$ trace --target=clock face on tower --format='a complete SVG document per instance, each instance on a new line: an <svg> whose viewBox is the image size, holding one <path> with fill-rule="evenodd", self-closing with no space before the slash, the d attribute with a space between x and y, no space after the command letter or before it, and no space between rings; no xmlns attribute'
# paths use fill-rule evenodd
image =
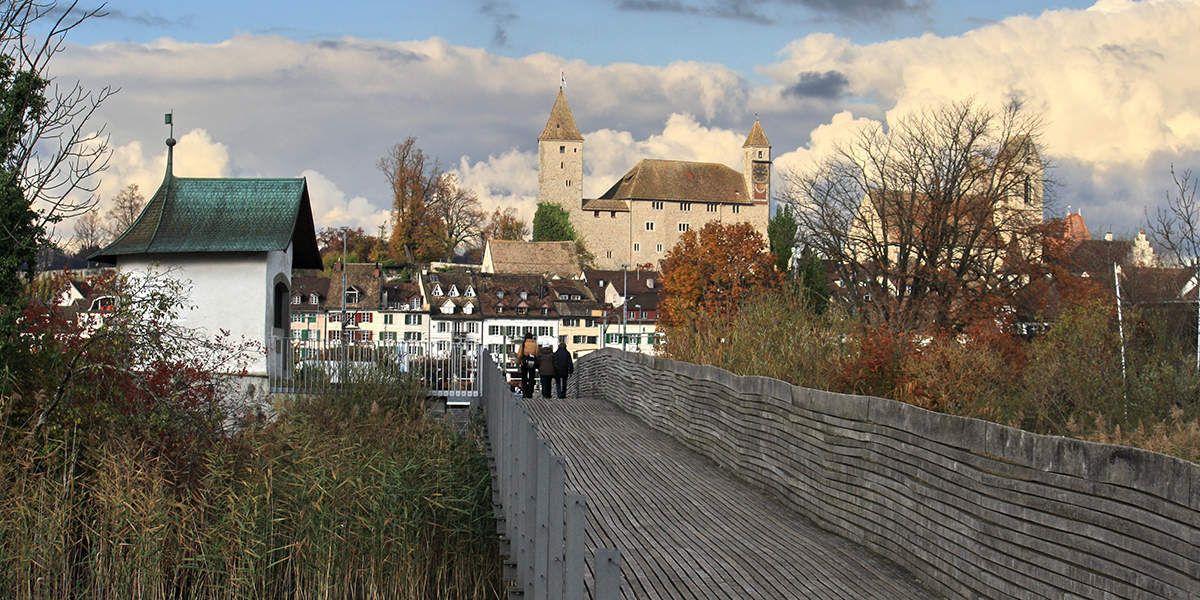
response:
<svg viewBox="0 0 1200 600"><path fill-rule="evenodd" d="M769 176L769 166L765 163L755 163L752 167L752 180L756 183L767 183Z"/></svg>
<svg viewBox="0 0 1200 600"><path fill-rule="evenodd" d="M768 196L769 178L769 166L765 163L756 163L752 165L753 200L766 200Z"/></svg>

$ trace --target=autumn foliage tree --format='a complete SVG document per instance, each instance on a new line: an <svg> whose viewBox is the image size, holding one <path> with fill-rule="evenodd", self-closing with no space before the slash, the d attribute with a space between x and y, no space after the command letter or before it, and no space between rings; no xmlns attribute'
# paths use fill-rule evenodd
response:
<svg viewBox="0 0 1200 600"><path fill-rule="evenodd" d="M377 166L387 178L393 191L391 250L393 255L410 263L449 259L464 242L477 237L484 224L487 215L480 210L478 198L474 192L460 187L457 177L443 170L438 159L425 154L416 144L416 136L409 136L404 141L393 146Z"/></svg>
<svg viewBox="0 0 1200 600"><path fill-rule="evenodd" d="M768 251L762 235L749 223L724 224L713 220L698 231L687 231L667 255L661 276L663 289L659 306L659 322L667 326L683 324L691 314L733 315L744 300L759 292L776 287L782 282L782 275L776 268L774 255Z"/></svg>

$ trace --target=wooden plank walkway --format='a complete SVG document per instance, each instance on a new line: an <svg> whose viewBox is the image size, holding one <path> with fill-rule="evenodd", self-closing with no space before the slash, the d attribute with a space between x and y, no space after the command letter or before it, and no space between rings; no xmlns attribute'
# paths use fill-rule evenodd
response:
<svg viewBox="0 0 1200 600"><path fill-rule="evenodd" d="M564 400L535 398L523 401L538 425L539 436L549 439L554 454L565 456L569 488L588 496L588 548L619 548L626 585L622 589L623 598L652 599L728 598L733 599L923 599L940 597L920 585L908 572L850 542L822 530L775 499L741 481L706 458L691 451L605 400L571 398Z"/></svg>

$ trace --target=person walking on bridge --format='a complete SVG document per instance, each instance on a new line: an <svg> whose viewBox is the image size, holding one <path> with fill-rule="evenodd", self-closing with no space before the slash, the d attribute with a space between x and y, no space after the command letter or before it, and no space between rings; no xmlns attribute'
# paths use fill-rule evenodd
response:
<svg viewBox="0 0 1200 600"><path fill-rule="evenodd" d="M521 380L522 394L524 398L532 398L536 379L538 346L531 333L526 333L517 353L517 358Z"/></svg>
<svg viewBox="0 0 1200 600"><path fill-rule="evenodd" d="M567 349L565 341L560 341L557 351L554 353L555 359L555 385L558 399L565 399L567 390L567 382L570 375L573 374L573 363L571 353Z"/></svg>
<svg viewBox="0 0 1200 600"><path fill-rule="evenodd" d="M541 347L538 357L538 372L541 378L542 392L544 398L551 398L551 389L552 381L555 376L555 358L554 353L549 344Z"/></svg>

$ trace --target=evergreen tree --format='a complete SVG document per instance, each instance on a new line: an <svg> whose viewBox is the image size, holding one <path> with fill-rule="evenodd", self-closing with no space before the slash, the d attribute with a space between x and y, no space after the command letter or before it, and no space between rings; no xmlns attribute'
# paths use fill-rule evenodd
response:
<svg viewBox="0 0 1200 600"><path fill-rule="evenodd" d="M775 217L771 218L768 225L768 234L770 250L776 257L776 265L780 272L787 274L790 270L791 262L797 229L797 222L790 205L785 205L777 211Z"/></svg>
<svg viewBox="0 0 1200 600"><path fill-rule="evenodd" d="M823 263L817 254L810 248L806 248L802 253L797 264L797 279L796 284L801 294L816 315L824 314L830 303L830 295L828 277Z"/></svg>
<svg viewBox="0 0 1200 600"><path fill-rule="evenodd" d="M568 213L558 203L539 203L533 219L533 226L532 241L538 242L545 241L572 241L577 239L576 233L570 222Z"/></svg>
<svg viewBox="0 0 1200 600"><path fill-rule="evenodd" d="M28 133L30 128L42 118L47 105L43 92L48 82L33 72L18 70L12 57L4 56L0 58L0 231L3 241L0 245L0 305L11 306L21 297L21 282L19 272L23 267L31 277L36 265L35 259L38 248L46 242L46 231L24 190L21 178L21 143Z"/></svg>

